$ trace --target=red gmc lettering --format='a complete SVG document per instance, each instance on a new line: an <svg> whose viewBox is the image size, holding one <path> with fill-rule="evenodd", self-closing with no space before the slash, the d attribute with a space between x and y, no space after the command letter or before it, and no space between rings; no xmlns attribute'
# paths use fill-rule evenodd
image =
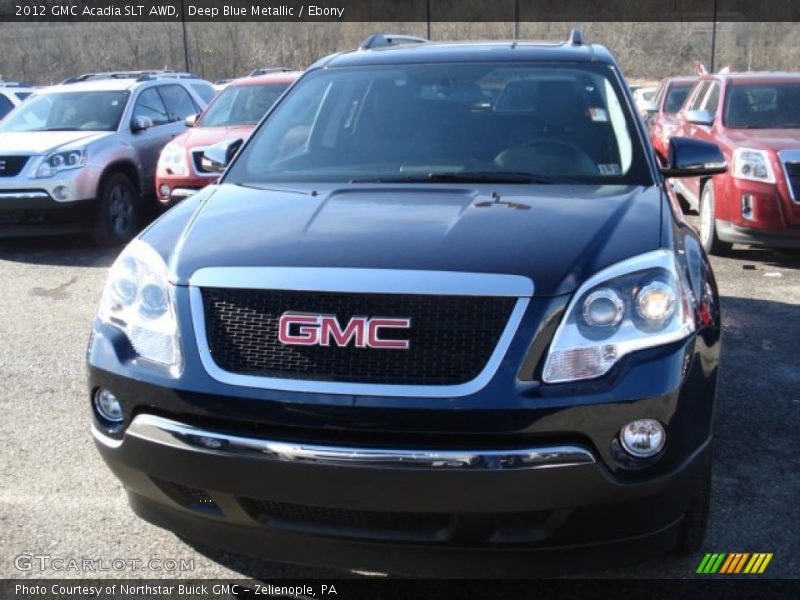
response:
<svg viewBox="0 0 800 600"><path fill-rule="evenodd" d="M312 346L317 345L326 347L331 346L346 347L353 343L354 347L385 349L410 349L410 340L383 339L380 331L384 329L408 329L412 323L409 318L353 317L343 327L334 315L310 315L287 312L282 315L279 322L279 341L286 345Z"/></svg>

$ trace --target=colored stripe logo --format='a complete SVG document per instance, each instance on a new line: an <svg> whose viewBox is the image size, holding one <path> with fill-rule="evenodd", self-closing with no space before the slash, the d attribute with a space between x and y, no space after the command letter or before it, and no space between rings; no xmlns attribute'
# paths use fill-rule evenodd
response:
<svg viewBox="0 0 800 600"><path fill-rule="evenodd" d="M773 553L706 553L696 571L699 574L760 574L765 572L767 566L773 557Z"/></svg>

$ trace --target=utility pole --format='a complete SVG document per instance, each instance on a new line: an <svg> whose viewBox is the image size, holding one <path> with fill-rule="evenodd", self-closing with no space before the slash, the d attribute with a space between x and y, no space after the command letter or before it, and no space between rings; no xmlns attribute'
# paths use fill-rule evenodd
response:
<svg viewBox="0 0 800 600"><path fill-rule="evenodd" d="M520 19L519 10L519 0L515 0L514 9L515 9L514 20L514 40L519 40L519 17Z"/></svg>
<svg viewBox="0 0 800 600"><path fill-rule="evenodd" d="M711 48L710 73L715 73L715 63L716 41L717 16L718 6L718 0L714 0L713 5L713 12L712 35Z"/></svg>
<svg viewBox="0 0 800 600"><path fill-rule="evenodd" d="M181 13L182 29L183 41L184 53L185 71L188 72L190 71L189 51L188 45L186 15L184 3L184 0L181 0Z"/></svg>
<svg viewBox="0 0 800 600"><path fill-rule="evenodd" d="M426 0L426 25L427 39L431 41L431 23L430 4L430 0Z"/></svg>

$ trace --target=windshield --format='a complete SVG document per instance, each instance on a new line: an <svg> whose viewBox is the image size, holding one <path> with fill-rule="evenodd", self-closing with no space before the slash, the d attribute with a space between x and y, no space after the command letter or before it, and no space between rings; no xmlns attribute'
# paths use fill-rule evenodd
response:
<svg viewBox="0 0 800 600"><path fill-rule="evenodd" d="M249 85L241 85L224 89L206 111L196 125L200 127L213 127L243 125L255 125L262 118L284 91L288 88L289 84Z"/></svg>
<svg viewBox="0 0 800 600"><path fill-rule="evenodd" d="M75 130L98 131L113 131L117 129L128 98L128 91L87 91L85 92L63 92L35 95L29 98L0 125L0 131L68 131Z"/></svg>
<svg viewBox="0 0 800 600"><path fill-rule="evenodd" d="M663 112L670 114L674 114L679 111L691 90L694 84L687 84L685 85L674 85L670 87L665 100Z"/></svg>
<svg viewBox="0 0 800 600"><path fill-rule="evenodd" d="M734 83L729 88L724 115L724 123L726 127L733 128L783 129L791 129L800 128L800 112L798 108L800 104L800 81L796 82L745 84Z"/></svg>
<svg viewBox="0 0 800 600"><path fill-rule="evenodd" d="M225 177L225 182L249 184L278 181L309 182L470 181L620 183L642 182L647 173L643 150L631 138L634 127L630 112L623 108L617 86L608 66L588 65L574 68L554 65L450 63L325 69L311 72L299 81L244 147Z"/></svg>

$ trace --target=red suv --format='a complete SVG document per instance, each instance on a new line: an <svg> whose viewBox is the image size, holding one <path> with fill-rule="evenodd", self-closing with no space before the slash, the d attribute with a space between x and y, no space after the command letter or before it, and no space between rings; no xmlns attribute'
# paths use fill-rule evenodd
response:
<svg viewBox="0 0 800 600"><path fill-rule="evenodd" d="M202 114L187 118L187 124L191 129L178 137L164 147L159 159L156 176L156 187L159 200L165 205L172 205L218 179L219 173L206 170L202 164L203 153L208 147L229 139L246 139L260 120L289 86L300 76L302 72L280 72L241 78L233 81L219 93Z"/></svg>
<svg viewBox="0 0 800 600"><path fill-rule="evenodd" d="M709 253L724 254L735 243L780 247L800 247L800 96L800 73L735 73L727 72L702 76L678 115L680 124L674 135L714 142L719 145L730 167L729 171L711 178L701 177L675 181L676 191L700 212L700 238Z"/></svg>
<svg viewBox="0 0 800 600"><path fill-rule="evenodd" d="M691 91L697 81L697 77L673 77L663 79L659 84L652 102L645 106L646 113L645 120L650 132L650 140L662 164L667 164L669 140L679 125L677 115Z"/></svg>

